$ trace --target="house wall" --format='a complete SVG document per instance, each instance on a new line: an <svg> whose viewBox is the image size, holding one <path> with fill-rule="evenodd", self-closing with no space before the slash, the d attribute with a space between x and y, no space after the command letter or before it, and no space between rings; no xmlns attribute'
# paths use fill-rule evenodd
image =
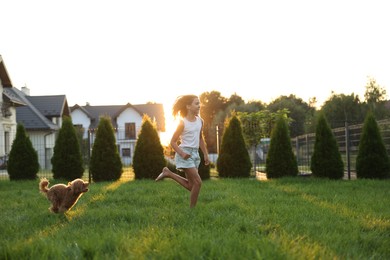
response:
<svg viewBox="0 0 390 260"><path fill-rule="evenodd" d="M131 108L127 108L118 116L117 121L118 131L117 129L116 139L123 165L127 166L131 165L133 159L136 142L136 140L129 140L124 138L125 134L125 123L135 123L136 129L136 138L137 140L138 136L142 123L142 116L138 112ZM124 156L124 149L130 149L130 156Z"/></svg>
<svg viewBox="0 0 390 260"><path fill-rule="evenodd" d="M82 125L82 126L85 130L89 129L90 123L90 119L84 112L79 109L77 109L71 112L72 123L75 125ZM88 138L88 134L87 131L84 131L83 137L84 139Z"/></svg>
<svg viewBox="0 0 390 260"><path fill-rule="evenodd" d="M15 140L16 134L17 125L16 120L16 108L14 107L10 107L11 116L6 118L1 115L0 114L1 119L0 134L1 141L0 142L0 156L8 155L11 149L14 138Z"/></svg>
<svg viewBox="0 0 390 260"><path fill-rule="evenodd" d="M56 133L54 132L42 131L35 131L33 132L27 132L27 136L28 135L35 150L37 151L39 164L41 169L52 169L51 159L53 155L56 137Z"/></svg>
<svg viewBox="0 0 390 260"><path fill-rule="evenodd" d="M17 126L16 119L16 108L12 106L9 109L11 113L11 116L5 117L3 115L2 111L0 110L0 160L4 158L7 154L8 155L11 149L12 145L12 143L16 135L16 130ZM1 107L3 103L3 86L0 78L0 109Z"/></svg>
<svg viewBox="0 0 390 260"><path fill-rule="evenodd" d="M137 136L142 123L142 117L138 112L131 108L127 108L118 116L116 121L117 123L118 129L123 128L124 130L125 124L126 123L133 123L133 121L136 125L137 132Z"/></svg>

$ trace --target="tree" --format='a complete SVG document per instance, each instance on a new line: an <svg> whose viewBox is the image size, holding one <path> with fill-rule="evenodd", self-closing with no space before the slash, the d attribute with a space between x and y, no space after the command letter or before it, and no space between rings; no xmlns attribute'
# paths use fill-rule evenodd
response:
<svg viewBox="0 0 390 260"><path fill-rule="evenodd" d="M292 94L288 96L281 96L275 100L270 103L266 108L272 112L276 112L283 109L287 109L289 112L289 116L292 120L290 126L289 125L290 135L293 137L304 134L305 132L305 126L306 120L310 120L313 116L315 109L301 99L296 97L296 96Z"/></svg>
<svg viewBox="0 0 390 260"><path fill-rule="evenodd" d="M123 170L122 165L121 159L119 155L114 134L114 130L111 123L111 119L108 117L101 117L99 123L96 134L95 143L94 141L90 163L90 172L94 181L96 182L103 181L109 181L118 180L121 176Z"/></svg>
<svg viewBox="0 0 390 260"><path fill-rule="evenodd" d="M246 143L248 147L257 146L260 142L262 138L269 137L271 134L272 128L275 123L276 119L281 116L285 117L288 122L292 121L288 117L289 111L286 109L279 110L275 112L271 112L265 109L261 111L249 113L245 112L237 112L237 116L242 124L244 138Z"/></svg>
<svg viewBox="0 0 390 260"><path fill-rule="evenodd" d="M388 154L381 135L379 129L378 125L372 113L368 113L365 120L363 127L361 138L360 138L358 154L356 160L356 170L357 178L372 178L381 179L388 178L390 174L390 164Z"/></svg>
<svg viewBox="0 0 390 260"><path fill-rule="evenodd" d="M269 149L266 160L266 172L267 178L278 178L286 176L297 176L298 172L298 168L296 158L292 150L291 140L288 127L285 116L281 116L277 118L276 123L272 131L271 135L271 139Z"/></svg>
<svg viewBox="0 0 390 260"><path fill-rule="evenodd" d="M224 111L227 105L227 99L221 95L221 93L217 91L212 91L210 92L205 92L201 94L199 98L202 105L202 108L200 112L200 115L204 121L204 135L208 150L211 153L216 152L216 133L215 126L220 124L224 119L220 122L221 118L216 116L220 113Z"/></svg>
<svg viewBox="0 0 390 260"><path fill-rule="evenodd" d="M338 145L334 135L328 123L324 114L320 113L317 124L316 129L315 142L314 147L314 151L311 158L311 169L313 176L318 177L326 177L332 179L341 179L344 175L344 166L341 155L339 151Z"/></svg>
<svg viewBox="0 0 390 260"><path fill-rule="evenodd" d="M383 119L389 116L390 112L388 110L385 106L386 96L387 96L386 91L386 89L378 84L374 78L370 77L368 77L368 81L365 87L366 89L364 96L365 97L365 101L368 107L368 109L367 110L372 112L377 119Z"/></svg>
<svg viewBox="0 0 390 260"><path fill-rule="evenodd" d="M157 132L156 126L152 123L150 118L144 114L141 129L135 148L132 167L134 168L135 179L156 179L161 172L163 168L167 163L164 157L164 150L161 144L160 139Z"/></svg>
<svg viewBox="0 0 390 260"><path fill-rule="evenodd" d="M205 166L204 155L201 149L199 149L199 154L201 159L200 164L198 170L198 172L202 180L205 180L210 179L210 164Z"/></svg>
<svg viewBox="0 0 390 260"><path fill-rule="evenodd" d="M336 94L332 92L332 94L329 99L325 101L322 107L320 112L324 113L331 128L344 127L346 119L347 121L357 124L362 123L364 118L363 116L362 105L358 96L353 93L349 95L341 94Z"/></svg>
<svg viewBox="0 0 390 260"><path fill-rule="evenodd" d="M56 179L64 179L70 181L82 177L84 172L83 163L79 142L76 130L73 125L70 117L65 116L55 144L53 157L51 158L52 166L53 177Z"/></svg>
<svg viewBox="0 0 390 260"><path fill-rule="evenodd" d="M38 155L25 131L23 124L18 124L17 129L16 136L13 142L9 156L8 160L7 169L10 179L11 180L23 180L21 179L31 180L36 179L39 168Z"/></svg>
<svg viewBox="0 0 390 260"><path fill-rule="evenodd" d="M220 177L249 177L251 168L252 167L247 149L245 143L243 136L242 130L241 123L236 115L233 115L228 122L228 126L226 127L222 137L222 141L220 153L217 160L217 170Z"/></svg>

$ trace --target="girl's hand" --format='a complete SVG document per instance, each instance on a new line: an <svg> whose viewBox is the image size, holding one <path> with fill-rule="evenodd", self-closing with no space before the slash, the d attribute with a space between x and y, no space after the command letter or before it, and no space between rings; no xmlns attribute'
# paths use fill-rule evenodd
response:
<svg viewBox="0 0 390 260"><path fill-rule="evenodd" d="M210 157L206 156L204 158L205 165L209 165L210 163L209 158Z"/></svg>
<svg viewBox="0 0 390 260"><path fill-rule="evenodd" d="M188 159L192 156L191 155L186 153L182 153L182 155L181 155L183 159L187 160Z"/></svg>

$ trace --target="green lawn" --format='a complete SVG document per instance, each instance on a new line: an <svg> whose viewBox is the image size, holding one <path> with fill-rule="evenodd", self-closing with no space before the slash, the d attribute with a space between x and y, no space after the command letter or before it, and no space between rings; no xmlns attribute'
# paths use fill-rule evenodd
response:
<svg viewBox="0 0 390 260"><path fill-rule="evenodd" d="M49 202L38 191L38 181L0 181L0 235L0 259L390 259L390 180L383 181L369 180L338 181L320 180L309 177L262 181L247 179L214 179L204 182L197 207L189 209L189 194L170 179L156 183L152 181L123 181L91 184L90 191L81 197L77 205L65 215L56 215L48 212Z"/></svg>

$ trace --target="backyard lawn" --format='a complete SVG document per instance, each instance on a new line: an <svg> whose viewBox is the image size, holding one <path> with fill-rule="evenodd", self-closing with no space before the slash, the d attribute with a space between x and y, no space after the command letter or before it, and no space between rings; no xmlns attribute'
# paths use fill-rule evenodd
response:
<svg viewBox="0 0 390 260"><path fill-rule="evenodd" d="M90 191L84 194L74 208L64 216L48 212L49 202L38 190L38 181L0 181L0 194L2 202L0 206L0 259L390 259L390 180L342 180L334 181L304 177L271 180L241 179L213 179L204 181L197 207L189 209L189 193L171 180L164 180L157 183L151 180L134 181L124 180L113 182L94 183L90 185Z"/></svg>

